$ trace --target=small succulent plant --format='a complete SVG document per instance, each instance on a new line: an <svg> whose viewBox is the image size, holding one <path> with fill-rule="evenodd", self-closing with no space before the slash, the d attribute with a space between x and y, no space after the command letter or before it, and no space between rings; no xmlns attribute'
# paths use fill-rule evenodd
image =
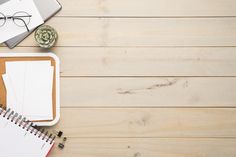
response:
<svg viewBox="0 0 236 157"><path fill-rule="evenodd" d="M57 40L58 36L57 31L56 33L55 29L50 26L46 25L42 25L44 26L40 26L35 32L35 39L37 43L38 43L40 47L46 48L50 48L54 46Z"/></svg>

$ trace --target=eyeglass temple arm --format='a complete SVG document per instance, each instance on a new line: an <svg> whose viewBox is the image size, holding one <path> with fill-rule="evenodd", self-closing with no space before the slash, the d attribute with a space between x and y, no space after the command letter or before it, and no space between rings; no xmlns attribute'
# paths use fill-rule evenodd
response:
<svg viewBox="0 0 236 157"><path fill-rule="evenodd" d="M25 21L22 19L14 16L13 19L20 20L23 22L28 32L29 32L29 29Z"/></svg>
<svg viewBox="0 0 236 157"><path fill-rule="evenodd" d="M12 16L12 18L18 17L16 18L20 17L18 18L27 17L32 17L32 15L25 15L23 16Z"/></svg>
<svg viewBox="0 0 236 157"><path fill-rule="evenodd" d="M14 18L12 19L17 18L28 17L32 17L32 15L27 15L23 16L14 16L4 17L0 17L0 19L9 19Z"/></svg>

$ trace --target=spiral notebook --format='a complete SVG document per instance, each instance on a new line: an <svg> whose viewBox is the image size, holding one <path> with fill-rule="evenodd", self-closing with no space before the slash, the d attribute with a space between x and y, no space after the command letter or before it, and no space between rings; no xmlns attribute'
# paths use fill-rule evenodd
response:
<svg viewBox="0 0 236 157"><path fill-rule="evenodd" d="M54 137L51 135L48 136L46 132L44 135L43 131L38 130L33 127L32 126L33 123L26 121L26 119L16 113L15 113L9 109L6 111L1 108L0 109L0 157L14 157L18 156L25 157L45 157L48 155L54 144Z"/></svg>

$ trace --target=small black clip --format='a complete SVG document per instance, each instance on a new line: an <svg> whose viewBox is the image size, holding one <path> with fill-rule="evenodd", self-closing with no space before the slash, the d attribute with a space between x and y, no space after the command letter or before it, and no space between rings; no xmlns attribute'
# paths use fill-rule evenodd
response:
<svg viewBox="0 0 236 157"><path fill-rule="evenodd" d="M68 138L64 137L62 142L58 144L58 146L60 149L64 149L65 145L65 143L67 139Z"/></svg>
<svg viewBox="0 0 236 157"><path fill-rule="evenodd" d="M53 132L58 136L56 137L60 137L58 138L62 137L63 133L64 132L60 131L53 130Z"/></svg>

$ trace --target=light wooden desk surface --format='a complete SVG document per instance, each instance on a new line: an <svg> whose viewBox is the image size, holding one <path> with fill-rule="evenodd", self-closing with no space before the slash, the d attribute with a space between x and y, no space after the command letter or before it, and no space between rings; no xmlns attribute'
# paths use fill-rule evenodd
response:
<svg viewBox="0 0 236 157"><path fill-rule="evenodd" d="M61 60L61 119L56 128L63 130L68 138L64 151L54 149L49 157L236 157L236 39L236 0L118 0L60 0L63 10L47 23L56 28L59 33L59 40L56 47L51 50L57 54ZM12 51L30 52L39 52L44 50L37 47L32 35ZM1 52L11 51L4 47L0 47Z"/></svg>

